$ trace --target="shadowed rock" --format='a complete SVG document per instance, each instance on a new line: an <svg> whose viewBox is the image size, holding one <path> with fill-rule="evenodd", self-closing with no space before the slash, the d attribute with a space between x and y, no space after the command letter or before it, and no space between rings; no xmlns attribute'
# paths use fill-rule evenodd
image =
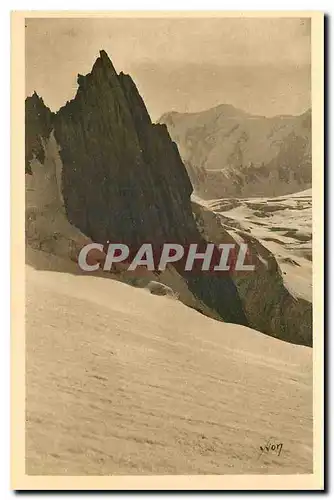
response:
<svg viewBox="0 0 334 500"><path fill-rule="evenodd" d="M192 186L175 144L171 141L166 125L153 125L144 104L132 79L123 73L117 74L113 65L105 51L101 51L89 74L78 76L78 90L74 99L61 108L55 116L47 109L35 116L33 107L26 104L29 123L36 123L27 137L28 146L27 151L36 150L53 126L62 166L61 187L67 217L70 223L95 242L121 242L133 247L149 242L158 246L166 242L183 243L203 242L193 217L190 199ZM247 324L237 290L230 276L226 275L220 278L184 276L190 290L225 321ZM38 99L38 107L45 103ZM37 123L41 115L42 123Z"/></svg>

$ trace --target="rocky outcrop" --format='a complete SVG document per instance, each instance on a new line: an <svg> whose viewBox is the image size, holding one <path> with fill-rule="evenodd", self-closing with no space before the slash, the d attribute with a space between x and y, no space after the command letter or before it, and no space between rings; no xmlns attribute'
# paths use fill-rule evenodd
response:
<svg viewBox="0 0 334 500"><path fill-rule="evenodd" d="M168 296L173 298L177 298L177 294L168 286L160 282L155 281L151 281L146 285L147 290L149 290L151 294L161 296Z"/></svg>
<svg viewBox="0 0 334 500"><path fill-rule="evenodd" d="M153 125L142 100L131 78L122 74L118 75L106 53L102 51L90 74L78 78L79 87L76 97L58 111L55 122L55 136L58 143L63 164L63 192L69 220L95 241L103 242L108 240L127 243L134 246L146 241L159 244L169 241L192 241L198 237L189 202L192 187L175 145L171 140L165 125Z"/></svg>
<svg viewBox="0 0 334 500"><path fill-rule="evenodd" d="M35 91L32 96L27 98L25 104L25 172L31 174L31 168L30 163L33 159L37 159L41 163L43 163L45 159L45 151L43 142L49 137L53 126L54 115L44 103L42 98L39 97Z"/></svg>
<svg viewBox="0 0 334 500"><path fill-rule="evenodd" d="M28 162L30 158L30 151L39 156L39 162L44 159L39 146L45 144L44 137L54 138L59 163L61 194L67 219L71 227L75 227L84 235L96 242L104 243L108 241L121 242L135 248L147 241L158 246L166 242L185 243L204 242L196 226L190 201L192 186L175 144L171 140L165 125L153 125L144 104L132 79L123 73L117 74L107 54L102 50L90 73L86 76L78 75L78 90L74 99L61 108L55 116L50 115L50 121L44 118L49 114L46 110L34 117L27 101L27 113L31 123L36 123L27 136ZM182 277L192 295L222 320L242 324L248 324L235 285L228 274L221 277L202 275L193 276L188 274ZM49 233L53 233L53 226L50 222L48 229ZM47 208L43 214L47 219ZM49 212L51 222L54 218Z"/></svg>
<svg viewBox="0 0 334 500"><path fill-rule="evenodd" d="M255 329L283 340L312 347L312 303L291 293L284 282L281 270L275 257L260 241L247 232L239 230L231 232L229 226L224 225L223 220L220 216L197 202L192 202L196 222L202 237L208 241L212 241L217 244L224 243L233 243L238 246L241 242L247 243L256 269L252 272L231 271L232 278L236 285L250 326Z"/></svg>
<svg viewBox="0 0 334 500"><path fill-rule="evenodd" d="M39 250L76 261L81 248L86 244L91 243L90 239L68 221L62 195L61 180L61 174L62 166L56 141L52 132L49 138L45 140L39 136L44 153L39 157L44 159L42 164L36 157L28 164L31 173L26 175L26 201L25 220L26 243L31 249Z"/></svg>

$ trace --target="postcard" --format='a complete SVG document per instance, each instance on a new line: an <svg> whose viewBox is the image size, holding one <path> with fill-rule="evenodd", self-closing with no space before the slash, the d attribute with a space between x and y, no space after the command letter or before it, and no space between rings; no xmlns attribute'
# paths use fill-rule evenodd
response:
<svg viewBox="0 0 334 500"><path fill-rule="evenodd" d="M185 12L12 11L12 489L21 490L322 490L324 486L324 257L324 14L317 12Z"/></svg>

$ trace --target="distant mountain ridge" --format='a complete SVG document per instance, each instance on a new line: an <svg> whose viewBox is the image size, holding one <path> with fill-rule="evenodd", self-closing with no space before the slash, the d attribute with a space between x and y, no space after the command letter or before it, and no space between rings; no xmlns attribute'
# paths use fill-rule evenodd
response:
<svg viewBox="0 0 334 500"><path fill-rule="evenodd" d="M165 113L158 122L166 124L171 137L178 146L180 154L185 164L196 193L205 198L264 196L278 196L310 188L312 179L311 124L311 108L299 116L283 115L271 117L252 115L227 104L223 104L205 111L194 113L181 113L175 112Z"/></svg>

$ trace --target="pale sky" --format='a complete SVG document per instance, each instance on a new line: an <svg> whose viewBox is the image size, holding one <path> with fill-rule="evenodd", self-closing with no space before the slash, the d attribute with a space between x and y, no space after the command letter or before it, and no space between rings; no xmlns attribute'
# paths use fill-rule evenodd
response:
<svg viewBox="0 0 334 500"><path fill-rule="evenodd" d="M272 18L122 19L109 18L101 19L40 18L26 20L26 94L31 95L34 89L54 112L74 96L77 88L77 73L84 74L89 72L101 49L105 49L118 72L122 71L132 76L153 120L157 120L166 111L192 112L203 110L221 104L231 104L246 111L267 116L278 114L300 114L310 106L310 20L294 18Z"/></svg>

